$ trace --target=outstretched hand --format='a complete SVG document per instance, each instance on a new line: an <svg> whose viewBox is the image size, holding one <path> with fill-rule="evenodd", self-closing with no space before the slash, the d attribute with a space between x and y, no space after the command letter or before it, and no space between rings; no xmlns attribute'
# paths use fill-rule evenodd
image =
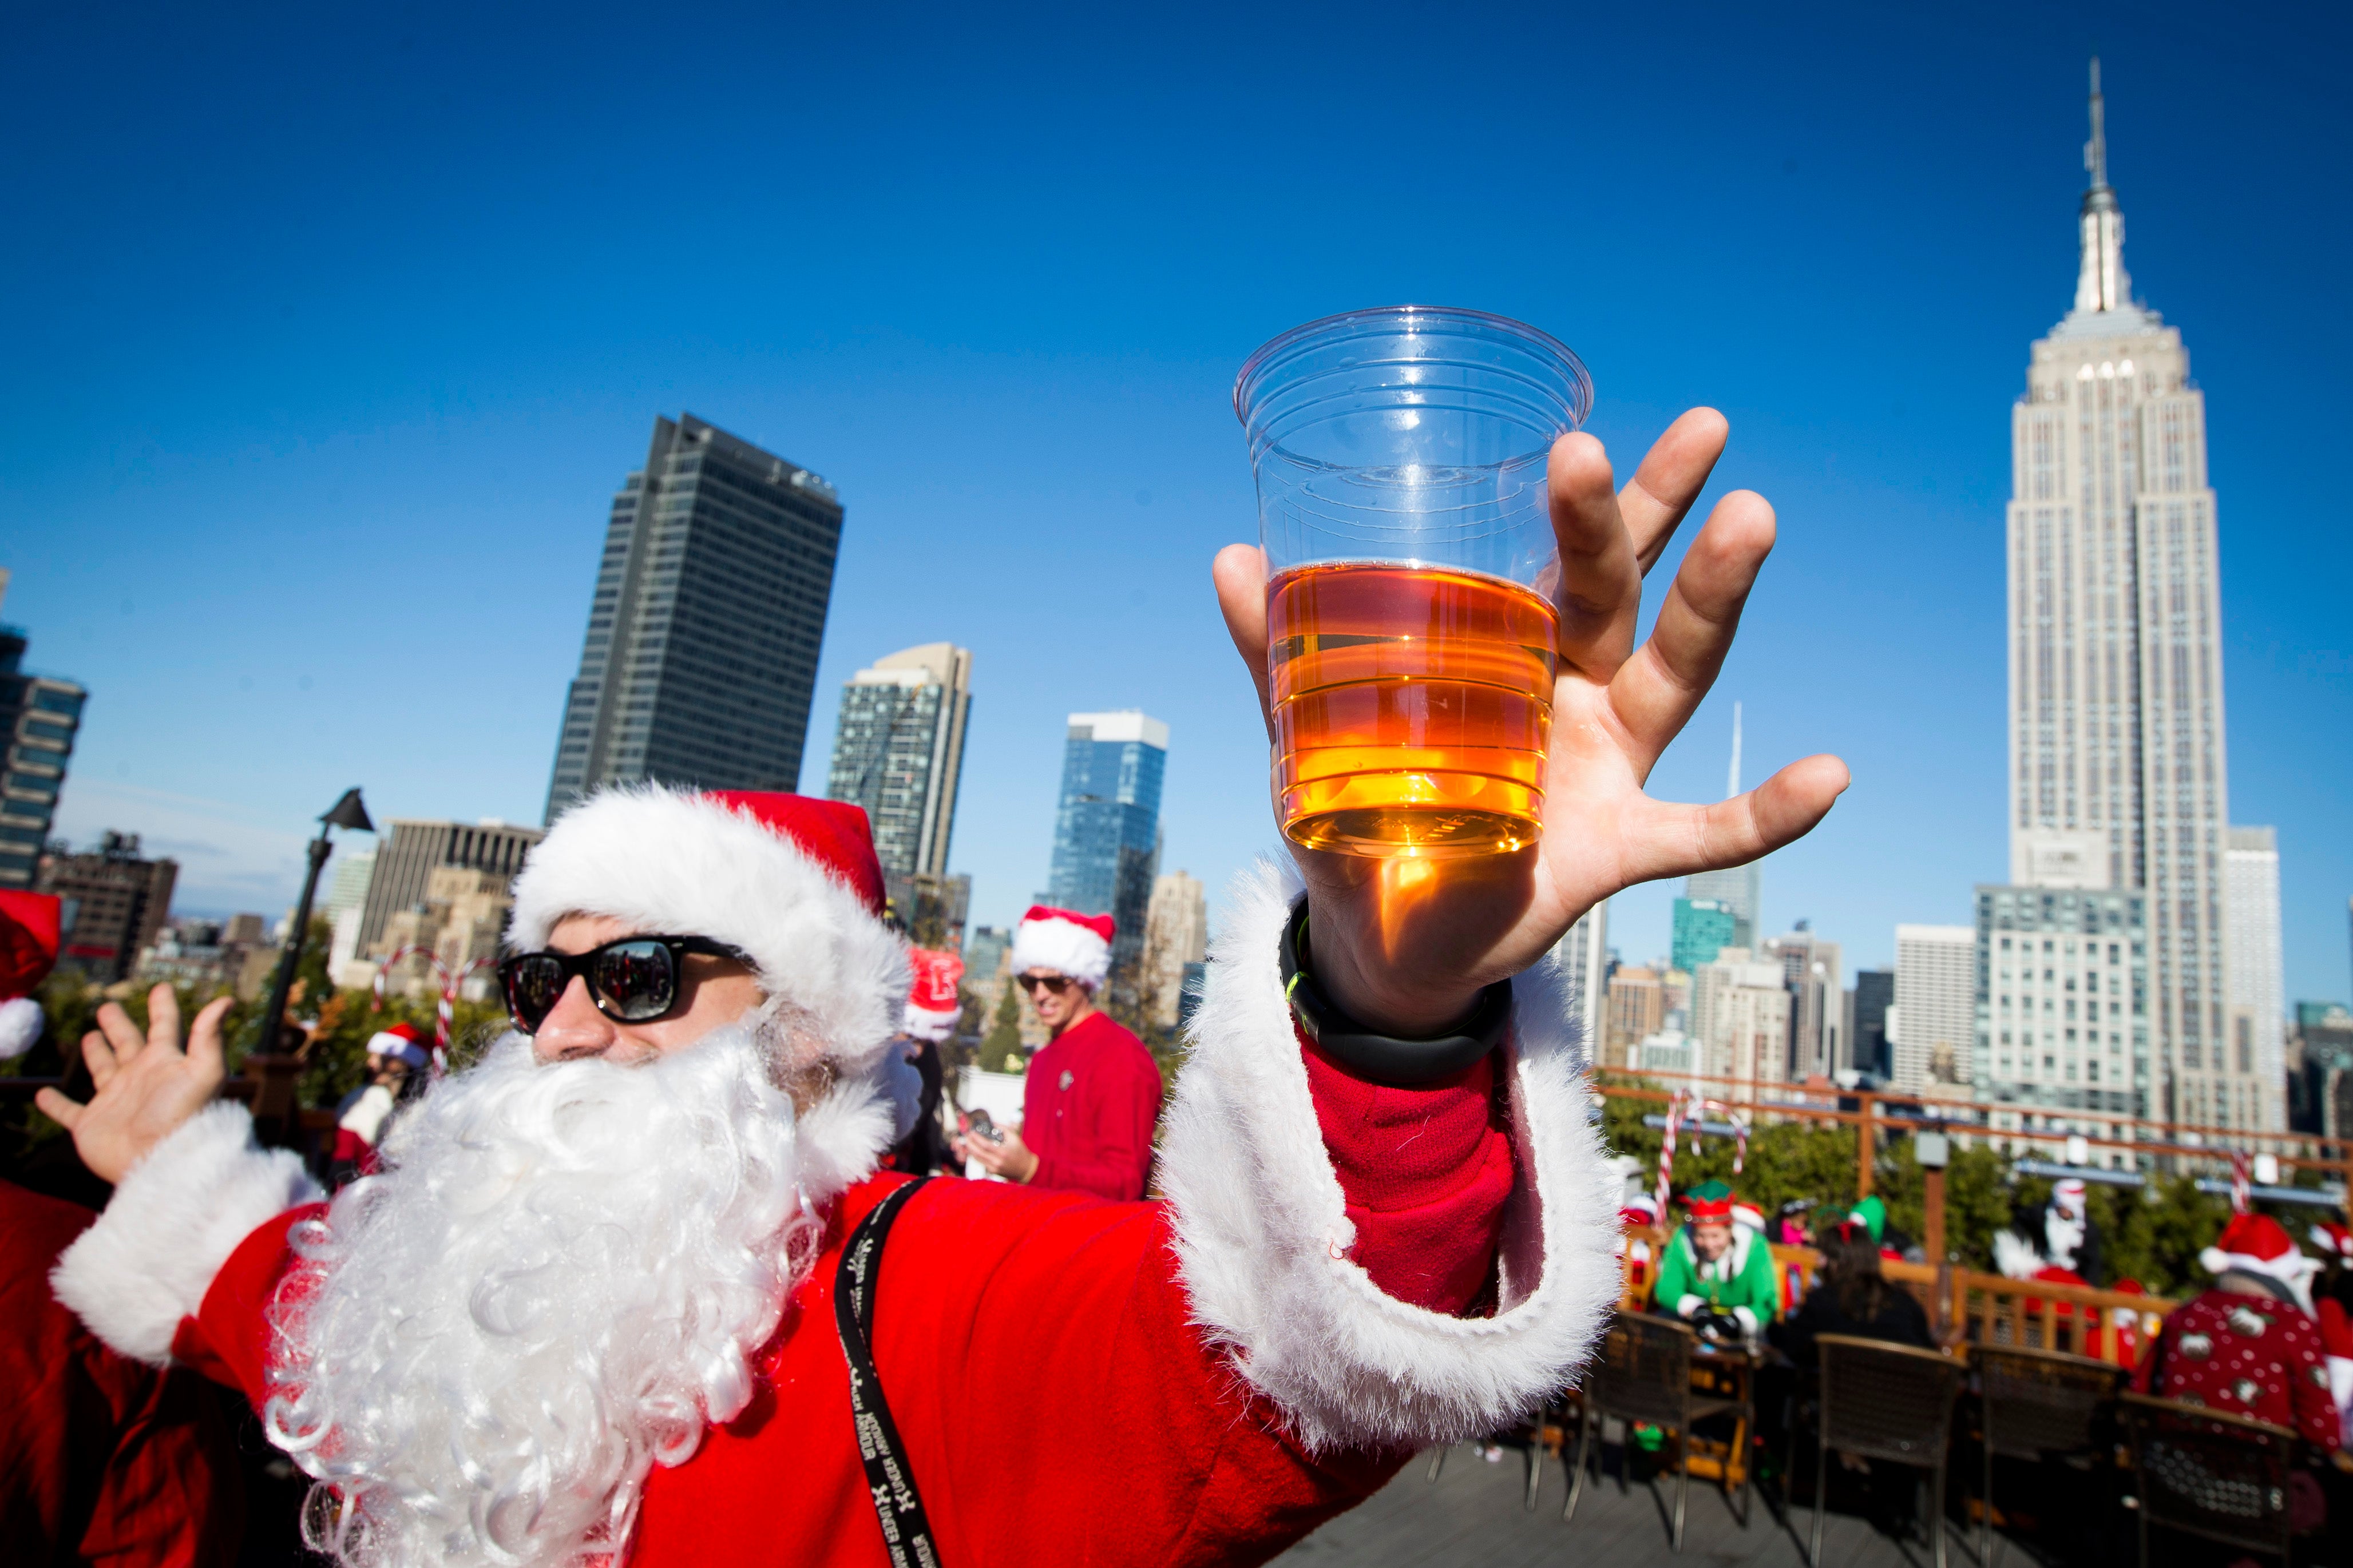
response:
<svg viewBox="0 0 2353 1568"><path fill-rule="evenodd" d="M1754 790L1712 805L1655 801L1642 790L1651 770L1704 700L1730 648L1742 608L1774 541L1774 512L1761 496L1742 489L1719 501L1686 553L1646 643L1634 645L1643 581L1701 491L1724 447L1728 427L1720 414L1702 407L1684 414L1662 435L1621 491L1600 442L1582 433L1561 437L1549 456L1549 499L1559 551L1560 641L1540 842L1516 853L1453 860L1378 859L1292 846L1310 892L1314 972L1336 1003L1363 1022L1412 1037L1435 1033L1466 1016L1482 986L1527 969L1597 902L1638 882L1746 864L1810 832L1849 783L1844 764L1826 754L1790 763ZM1235 544L1219 552L1213 570L1222 612L1267 711L1266 564L1259 548Z"/></svg>
<svg viewBox="0 0 2353 1568"><path fill-rule="evenodd" d="M169 985L156 985L149 997L149 1026L143 1036L121 1005L109 1002L97 1013L98 1028L85 1036L81 1048L96 1086L90 1101L82 1105L54 1089L42 1089L35 1099L39 1110L69 1130L85 1166L108 1184L119 1184L135 1164L214 1098L226 1076L220 1025L232 999L218 997L197 1014L185 1054L180 1046L180 1016L176 995Z"/></svg>

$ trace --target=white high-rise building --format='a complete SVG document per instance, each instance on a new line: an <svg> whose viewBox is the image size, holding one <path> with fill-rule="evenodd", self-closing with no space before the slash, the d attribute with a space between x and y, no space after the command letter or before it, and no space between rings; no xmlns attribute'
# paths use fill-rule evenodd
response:
<svg viewBox="0 0 2353 1568"><path fill-rule="evenodd" d="M2229 828L2225 867L2226 994L2230 1013L2232 1068L2235 1072L2252 1069L2256 1080L2253 1087L2261 1128L2271 1131L2285 1130L2284 993L2276 830L2267 826Z"/></svg>
<svg viewBox="0 0 2353 1568"><path fill-rule="evenodd" d="M1938 1086L1966 1085L1971 1081L1976 1037L1975 967L1977 933L1973 927L1899 924L1896 928L1895 1012L1900 1021L1894 1034L1894 1085L1902 1089L1932 1091Z"/></svg>
<svg viewBox="0 0 2353 1568"><path fill-rule="evenodd" d="M2010 883L2017 886L2144 892L2147 898L2150 1112L2191 1122L2249 1125L2255 1080L2226 1053L2222 859L2228 812L2215 497L2208 483L2202 395L2191 383L2179 332L2130 297L2120 205L2107 180L2103 101L2094 61L2075 308L2031 352L2028 389L2013 409L2013 499L2008 509ZM1904 1005L1905 1036L1916 1037L1910 1005Z"/></svg>
<svg viewBox="0 0 2353 1568"><path fill-rule="evenodd" d="M1605 898L1575 922L1553 950L1557 963L1562 965L1584 1027L1588 1061L1599 1061L1607 1023L1606 991L1608 977L1608 901Z"/></svg>

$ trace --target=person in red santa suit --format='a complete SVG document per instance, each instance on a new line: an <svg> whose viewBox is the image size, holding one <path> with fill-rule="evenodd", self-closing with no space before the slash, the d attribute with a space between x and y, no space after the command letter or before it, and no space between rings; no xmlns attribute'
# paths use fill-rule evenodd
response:
<svg viewBox="0 0 2353 1568"><path fill-rule="evenodd" d="M1140 1200L1147 1191L1163 1089L1159 1068L1135 1035L1096 1008L1093 998L1108 975L1115 928L1112 918L1033 905L1017 928L1009 961L1014 979L1029 997L1050 1036L1030 1064L1024 1087L1024 1119L1019 1128L965 1136L961 1149L991 1173L1041 1188L1074 1190L1122 1201Z"/></svg>
<svg viewBox="0 0 2353 1568"><path fill-rule="evenodd" d="M2339 1412L2341 1443L2353 1441L2353 1230L2333 1220L2310 1227L2309 1237L2322 1253L2323 1269L2313 1291L2316 1313L2332 1397Z"/></svg>
<svg viewBox="0 0 2353 1568"><path fill-rule="evenodd" d="M1722 451L1724 421L1701 410L1676 423L1620 496L1599 443L1580 434L1555 447L1550 478L1564 615L1542 837L1524 851L1428 867L1304 851L1238 881L1166 1118L1155 1204L1006 1183L911 1180L875 1170L913 1101L913 1073L892 1044L908 981L861 812L834 803L647 787L596 795L558 818L518 877L505 974L519 1028L392 1122L379 1172L322 1204L290 1153L256 1149L243 1108L221 1102L220 1007L143 1037L113 1007L85 1046L99 1089L89 1105L42 1097L116 1194L58 1268L58 1295L122 1353L196 1366L247 1391L275 1441L320 1482L311 1531L345 1563L1257 1563L1382 1485L1417 1447L1496 1429L1575 1377L1616 1294L1616 1186L1591 1118L1569 988L1550 952L1579 913L1629 883L1750 861L1810 829L1847 780L1834 758L1796 763L1747 795L1701 806L1651 800L1641 782L1712 683L1773 532L1770 508L1745 491L1725 497L1684 556L1646 646L1635 645L1642 582ZM1236 545L1216 565L1221 606L1263 702L1267 651L1263 556Z"/></svg>
<svg viewBox="0 0 2353 1568"><path fill-rule="evenodd" d="M913 1125L882 1162L887 1169L912 1174L928 1174L938 1169L944 1143L939 1119L945 1079L939 1047L953 1036L962 1011L958 987L965 968L961 957L953 952L910 948L911 985L902 1017L902 1046L921 1084Z"/></svg>
<svg viewBox="0 0 2353 1568"><path fill-rule="evenodd" d="M2300 1252L2277 1222L2259 1213L2236 1214L2199 1261L2215 1279L2213 1285L2167 1316L2153 1352L2135 1373L2135 1389L2290 1427L2325 1453L2339 1446L2339 1419L2307 1289L2318 1264Z"/></svg>
<svg viewBox="0 0 2353 1568"><path fill-rule="evenodd" d="M367 1081L346 1096L337 1109L337 1136L331 1153L331 1185L338 1189L361 1174L373 1173L385 1125L399 1103L421 1090L430 1058L416 1026L399 1022L372 1036L365 1047Z"/></svg>

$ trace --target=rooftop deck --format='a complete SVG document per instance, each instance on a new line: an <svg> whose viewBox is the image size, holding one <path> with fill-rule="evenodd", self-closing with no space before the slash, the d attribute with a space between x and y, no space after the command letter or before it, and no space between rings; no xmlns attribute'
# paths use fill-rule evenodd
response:
<svg viewBox="0 0 2353 1568"><path fill-rule="evenodd" d="M1605 1472L1588 1479L1574 1524L1563 1524L1567 1468L1556 1459L1546 1460L1535 1510L1524 1508L1526 1471L1524 1451L1507 1447L1500 1463L1486 1463L1471 1445L1450 1449L1439 1480L1430 1482L1428 1457L1419 1457L1385 1489L1352 1512L1335 1520L1277 1560L1287 1568L1527 1568L1567 1563L1620 1568L1749 1564L1768 1568L1803 1568L1810 1508L1799 1507L1785 1528L1763 1492L1757 1496L1749 1527L1743 1531L1723 1494L1710 1482L1692 1481L1683 1552L1678 1557L1669 1546L1675 1483L1672 1473L1649 1483L1621 1485L1615 1449L1608 1450ZM1823 1563L1843 1568L1926 1568L1934 1560L1926 1541L1895 1542L1855 1512L1843 1511L1835 1488L1824 1527ZM1947 1548L1952 1568L1973 1568L1972 1544L1957 1531ZM2002 1558L2012 1568L2031 1568L2037 1554L2013 1538Z"/></svg>

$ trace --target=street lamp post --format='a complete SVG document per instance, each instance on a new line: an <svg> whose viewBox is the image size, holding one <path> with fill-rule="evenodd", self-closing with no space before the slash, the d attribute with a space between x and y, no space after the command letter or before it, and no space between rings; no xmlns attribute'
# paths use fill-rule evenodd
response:
<svg viewBox="0 0 2353 1568"><path fill-rule="evenodd" d="M268 1059L263 1066L275 1066L285 1013L301 958L319 876L331 853L330 828L375 832L357 787L352 787L321 818L321 834L308 847L308 869L262 1020L262 1033L254 1054ZM265 1142L282 1142L292 1118L292 1074L251 1073L260 1078L266 1089L284 1092L257 1092L254 1112L257 1124L279 1135Z"/></svg>

